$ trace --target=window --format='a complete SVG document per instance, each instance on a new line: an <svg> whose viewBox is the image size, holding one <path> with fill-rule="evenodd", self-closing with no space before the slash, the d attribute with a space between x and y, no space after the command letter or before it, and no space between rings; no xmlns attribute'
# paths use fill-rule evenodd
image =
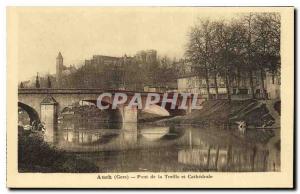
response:
<svg viewBox="0 0 300 194"><path fill-rule="evenodd" d="M237 94L237 89L234 88L233 90L233 94Z"/></svg>

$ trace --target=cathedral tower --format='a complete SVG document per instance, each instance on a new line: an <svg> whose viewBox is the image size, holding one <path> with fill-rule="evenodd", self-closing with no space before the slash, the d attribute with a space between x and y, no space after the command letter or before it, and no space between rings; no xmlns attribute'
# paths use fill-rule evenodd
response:
<svg viewBox="0 0 300 194"><path fill-rule="evenodd" d="M57 87L61 87L62 78L63 64L63 58L61 52L59 52L57 57L56 58L56 77Z"/></svg>

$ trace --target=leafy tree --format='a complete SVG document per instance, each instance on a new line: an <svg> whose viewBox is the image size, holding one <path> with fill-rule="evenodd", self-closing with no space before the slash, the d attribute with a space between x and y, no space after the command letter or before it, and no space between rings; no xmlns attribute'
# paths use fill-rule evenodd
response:
<svg viewBox="0 0 300 194"><path fill-rule="evenodd" d="M22 81L20 84L20 88L24 88L24 85Z"/></svg>
<svg viewBox="0 0 300 194"><path fill-rule="evenodd" d="M208 99L210 99L210 95L209 74L210 68L211 66L209 58L211 57L210 49L209 47L213 38L212 35L213 29L210 20L201 20L198 25L193 26L189 34L189 40L187 45L186 56L187 56L189 61L195 64L194 70L196 71L199 77L201 77L204 75L206 83L206 88L208 96Z"/></svg>
<svg viewBox="0 0 300 194"><path fill-rule="evenodd" d="M40 88L40 86L39 77L37 73L35 85L36 88Z"/></svg>
<svg viewBox="0 0 300 194"><path fill-rule="evenodd" d="M48 75L47 82L47 87L50 88L52 87L51 81L49 76Z"/></svg>
<svg viewBox="0 0 300 194"><path fill-rule="evenodd" d="M257 66L260 73L260 79L261 87L263 98L267 98L266 89L265 90L264 80L266 71L270 71L274 73L274 72L278 70L280 66L280 22L279 18L276 13L261 13L256 15L254 22L254 33L256 37L255 45L256 51L256 58L255 56Z"/></svg>
<svg viewBox="0 0 300 194"><path fill-rule="evenodd" d="M222 21L200 20L196 25L192 26L188 36L188 42L186 50L186 54L188 61L192 63L199 77L203 77L206 82L207 93L210 94L210 77L213 77L216 96L218 99L218 77L224 78L228 99L231 100L231 88L236 86L239 90L242 76L248 75L249 79L250 87L252 98L256 98L255 94L254 75L258 78L260 78L260 83L263 93L262 97L266 98L264 82L266 72L271 72L273 75L280 70L280 15L276 13L250 13L231 21ZM260 76L256 76L259 71Z"/></svg>

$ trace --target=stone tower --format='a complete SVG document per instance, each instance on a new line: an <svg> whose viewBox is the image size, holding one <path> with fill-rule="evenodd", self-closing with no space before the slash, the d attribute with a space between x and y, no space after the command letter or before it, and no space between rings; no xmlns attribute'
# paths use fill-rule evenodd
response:
<svg viewBox="0 0 300 194"><path fill-rule="evenodd" d="M57 87L61 87L62 78L63 64L63 58L61 52L59 52L57 57L56 58L56 77Z"/></svg>

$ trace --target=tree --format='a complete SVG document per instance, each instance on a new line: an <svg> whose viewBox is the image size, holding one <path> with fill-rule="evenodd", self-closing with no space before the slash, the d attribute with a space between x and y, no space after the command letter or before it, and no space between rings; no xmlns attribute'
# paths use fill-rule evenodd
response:
<svg viewBox="0 0 300 194"><path fill-rule="evenodd" d="M254 22L254 33L256 37L255 45L256 51L256 63L260 72L260 81L262 93L262 98L267 98L266 89L265 90L264 80L266 71L270 71L273 73L279 69L280 65L280 52L279 54L280 48L280 17L275 13L261 13L256 15Z"/></svg>
<svg viewBox="0 0 300 194"><path fill-rule="evenodd" d="M244 53L245 37L246 31L240 21L234 20L228 24L228 41L227 39L228 45L227 50L228 54L227 63L228 65L225 67L228 68L228 82L229 88L231 87L233 82L235 82L238 90L240 89L241 72L244 72L245 65L244 57Z"/></svg>
<svg viewBox="0 0 300 194"><path fill-rule="evenodd" d="M186 56L188 57L189 61L195 64L194 70L195 70L200 78L203 74L204 75L206 83L206 87L208 98L209 100L210 98L209 72L211 67L210 61L211 53L210 54L211 49L209 48L213 39L212 36L213 29L213 25L211 24L210 20L200 20L199 24L192 27L190 32L189 35L189 40L187 45Z"/></svg>
<svg viewBox="0 0 300 194"><path fill-rule="evenodd" d="M51 81L49 76L48 75L47 82L47 87L50 88L52 87Z"/></svg>
<svg viewBox="0 0 300 194"><path fill-rule="evenodd" d="M246 54L245 56L246 60L246 66L245 70L247 70L249 77L250 86L251 90L252 98L255 99L254 86L253 75L253 71L257 70L256 69L256 64L253 62L255 50L254 46L253 33L253 17L254 19L253 13L249 13L249 14L243 17L243 19L242 19L246 28L246 42L245 46Z"/></svg>
<svg viewBox="0 0 300 194"><path fill-rule="evenodd" d="M222 71L223 69L224 75L226 88L228 100L231 100L231 89L230 85L231 73L232 73L230 63L231 51L233 47L234 32L232 30L229 25L223 21L219 21L221 22L216 23L216 39L218 47L220 48L218 53L219 57L219 61Z"/></svg>
<svg viewBox="0 0 300 194"><path fill-rule="evenodd" d="M219 97L218 77L220 74L220 66L221 68L219 61L220 59L218 53L220 52L220 48L218 46L217 35L218 23L216 22L212 22L212 32L211 41L209 41L209 49L210 57L208 58L209 64L211 64L210 72L211 71L213 77L215 90L216 94L216 99L220 98Z"/></svg>
<svg viewBox="0 0 300 194"><path fill-rule="evenodd" d="M207 93L210 94L210 85L209 81L211 76L213 79L217 99L219 94L218 77L224 78L228 99L231 100L231 88L236 86L238 94L240 88L241 80L244 75L248 76L252 98L256 98L255 93L254 76L259 72L260 83L263 94L263 98L267 97L264 82L266 72L277 73L280 68L280 15L273 13L250 13L236 19L227 22L220 20L216 21L202 20L192 27L188 35L188 42L185 55L186 54L188 61L194 65L194 69L199 77L203 77L206 81L206 85Z"/></svg>
<svg viewBox="0 0 300 194"><path fill-rule="evenodd" d="M35 88L40 88L40 85L38 73L37 73L35 86L37 87Z"/></svg>
<svg viewBox="0 0 300 194"><path fill-rule="evenodd" d="M20 84L20 88L24 88L24 85L22 81Z"/></svg>

